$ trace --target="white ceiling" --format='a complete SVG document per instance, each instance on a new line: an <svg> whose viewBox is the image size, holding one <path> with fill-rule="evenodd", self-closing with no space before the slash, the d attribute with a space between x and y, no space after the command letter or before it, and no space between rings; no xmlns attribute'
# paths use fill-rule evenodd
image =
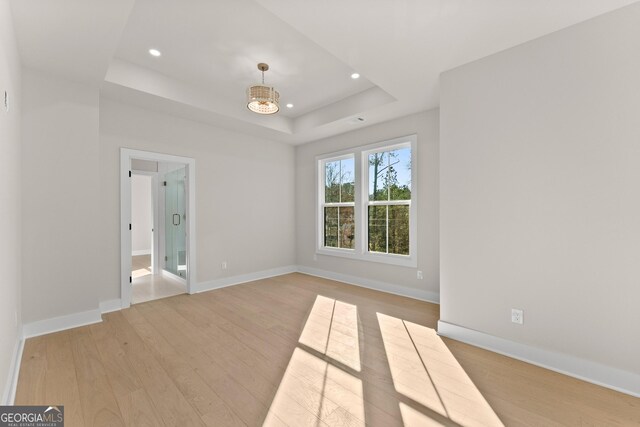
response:
<svg viewBox="0 0 640 427"><path fill-rule="evenodd" d="M291 110L283 108L281 113L289 117L296 117L374 86L365 77L354 81L349 76L355 71L255 2L250 0L187 1L167 0L137 0L121 38L116 57L140 66L154 70L179 81L187 83L245 109L245 91L248 86L260 81L261 75L257 68L258 62L267 62L271 69L265 73L265 82L276 87L280 93L282 104L293 103L295 107ZM150 47L157 47L164 54L157 59L147 53Z"/></svg>
<svg viewBox="0 0 640 427"><path fill-rule="evenodd" d="M67 0L53 1L31 0L11 0L11 6L18 43L23 65L84 82L94 82L104 80L105 72L114 53L120 36L129 16L134 0Z"/></svg>
<svg viewBox="0 0 640 427"><path fill-rule="evenodd" d="M314 1L274 0L69 0L11 0L20 51L25 65L101 85L103 96L240 131L292 143L302 143L439 106L438 79L441 72L638 1L632 0L333 0ZM271 68L265 75L266 83L274 85L281 93L282 109L277 115L264 117L247 111L244 100L245 87L261 79L256 63L267 62ZM153 47L162 51L161 58L152 58L146 51ZM363 76L357 81L349 77L355 70ZM365 117L365 123L353 124L354 117ZM283 106L289 101L296 106L290 110Z"/></svg>

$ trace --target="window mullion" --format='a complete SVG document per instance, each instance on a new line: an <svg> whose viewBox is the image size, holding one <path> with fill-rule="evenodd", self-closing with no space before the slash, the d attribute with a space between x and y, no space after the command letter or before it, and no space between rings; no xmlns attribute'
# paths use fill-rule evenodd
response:
<svg viewBox="0 0 640 427"><path fill-rule="evenodd" d="M338 182L339 188L339 199L338 197L339 202L342 202L342 160L341 160L338 162L339 168L338 167L339 173Z"/></svg>
<svg viewBox="0 0 640 427"><path fill-rule="evenodd" d="M386 208L386 252L388 255L389 251L389 205L387 205Z"/></svg>
<svg viewBox="0 0 640 427"><path fill-rule="evenodd" d="M354 202L344 202L340 203L334 202L336 203L325 203L321 206L326 207L352 207L354 206Z"/></svg>
<svg viewBox="0 0 640 427"><path fill-rule="evenodd" d="M341 232L340 228L341 224L340 217L341 211L340 207L337 207L337 213L338 211L337 218L337 247L340 248L341 248Z"/></svg>
<svg viewBox="0 0 640 427"><path fill-rule="evenodd" d="M411 205L411 201L409 200L391 200L389 201L368 201L368 205L373 206L383 206L392 205L390 206L397 205Z"/></svg>
<svg viewBox="0 0 640 427"><path fill-rule="evenodd" d="M390 199L390 185L389 187L390 177L391 163L390 156L390 152L386 152L387 169L386 174L387 195L387 201L391 200Z"/></svg>

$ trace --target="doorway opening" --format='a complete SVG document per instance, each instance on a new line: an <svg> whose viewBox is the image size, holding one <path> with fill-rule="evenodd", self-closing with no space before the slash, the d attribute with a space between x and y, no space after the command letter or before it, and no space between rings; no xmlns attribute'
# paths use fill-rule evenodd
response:
<svg viewBox="0 0 640 427"><path fill-rule="evenodd" d="M195 282L195 190L194 185L195 161L189 158L122 148L121 153L121 200L122 244L121 248L122 280L121 291L123 308L138 303L185 293L192 293Z"/></svg>

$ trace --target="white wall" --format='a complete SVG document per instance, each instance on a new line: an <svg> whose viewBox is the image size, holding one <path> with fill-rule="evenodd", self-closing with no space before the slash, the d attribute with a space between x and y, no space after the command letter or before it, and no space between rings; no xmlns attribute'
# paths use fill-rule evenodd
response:
<svg viewBox="0 0 640 427"><path fill-rule="evenodd" d="M407 294L437 298L439 290L438 227L438 177L439 117L437 109L356 130L348 133L296 147L296 239L297 263L302 266L394 285L402 292ZM418 153L418 269L318 254L314 260L316 242L315 238L316 228L316 156L341 150L417 133ZM417 280L416 270L423 270L424 280Z"/></svg>
<svg viewBox="0 0 640 427"><path fill-rule="evenodd" d="M98 158L98 89L31 70L25 70L23 78L22 157L21 179L22 183L22 275L23 279L22 294L23 318L26 323L98 308L98 288L102 274L101 255L98 248L101 227L98 212L98 178L100 174Z"/></svg>
<svg viewBox="0 0 640 427"><path fill-rule="evenodd" d="M153 219L152 200L152 177L147 175L140 175L133 173L131 183L131 197L132 201L131 205L132 223L132 251L134 255L150 254L153 240L152 237Z"/></svg>
<svg viewBox="0 0 640 427"><path fill-rule="evenodd" d="M196 162L196 219L198 282L202 282L295 264L294 238L294 148L288 145L220 129L212 126L126 105L107 99L100 99L100 160L101 228L102 256L101 273L106 280L100 290L101 302L120 297L119 212L119 167L121 147L192 157ZM228 269L223 271L220 264L227 261Z"/></svg>
<svg viewBox="0 0 640 427"><path fill-rule="evenodd" d="M21 281L20 266L21 260L20 225L21 221L20 138L21 98L21 70L12 21L9 0L0 0L0 183L0 269L1 275L0 288L0 384L2 395L1 404L7 404L10 384L10 367L13 355L20 336L20 295ZM4 109L4 91L10 95L10 109L8 113Z"/></svg>
<svg viewBox="0 0 640 427"><path fill-rule="evenodd" d="M640 373L640 36L640 4L636 4L444 73L441 82L441 320L513 341L582 358L629 372ZM524 326L510 323L510 308L524 308Z"/></svg>

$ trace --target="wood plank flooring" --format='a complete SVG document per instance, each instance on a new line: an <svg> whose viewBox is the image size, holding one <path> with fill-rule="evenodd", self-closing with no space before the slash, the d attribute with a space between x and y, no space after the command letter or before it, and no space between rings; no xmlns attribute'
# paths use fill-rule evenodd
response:
<svg viewBox="0 0 640 427"><path fill-rule="evenodd" d="M64 404L67 426L313 426L522 426L621 426L640 425L640 399L632 397L451 340L438 337L434 329L439 316L439 306L296 273L194 295L183 295L145 303L104 315L102 323L26 340L15 404Z"/></svg>

